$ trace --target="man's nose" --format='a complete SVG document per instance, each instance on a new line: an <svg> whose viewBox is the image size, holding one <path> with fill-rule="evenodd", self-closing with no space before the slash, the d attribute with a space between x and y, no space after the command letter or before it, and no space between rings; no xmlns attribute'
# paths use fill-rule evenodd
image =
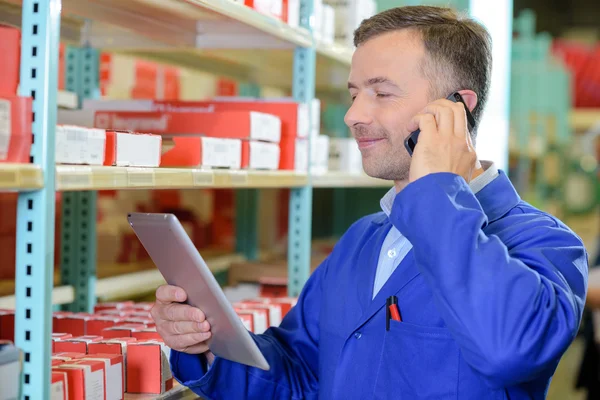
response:
<svg viewBox="0 0 600 400"><path fill-rule="evenodd" d="M372 121L372 116L370 110L370 108L364 98L365 97L358 95L354 100L351 106L345 115L344 120L347 126L351 128L352 127L360 124L369 125Z"/></svg>

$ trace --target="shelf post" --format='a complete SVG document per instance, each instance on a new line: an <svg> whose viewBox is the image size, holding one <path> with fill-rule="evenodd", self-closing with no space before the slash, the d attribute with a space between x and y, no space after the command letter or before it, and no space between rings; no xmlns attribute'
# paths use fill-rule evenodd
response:
<svg viewBox="0 0 600 400"><path fill-rule="evenodd" d="M288 292L290 296L297 296L308 279L310 271L311 253L312 196L312 180L310 172L311 158L311 135L309 135L308 168L308 184L303 187L291 189L288 236ZM315 79L316 57L314 42L310 48L296 47L294 54L293 87L293 96L296 101L308 104L313 100L315 93ZM312 32L311 22L313 15L313 2L309 0L301 0L300 13L300 25ZM312 115L308 118L312 121Z"/></svg>
<svg viewBox="0 0 600 400"><path fill-rule="evenodd" d="M44 188L33 192L20 193L18 198L16 250L16 300L15 343L23 352L23 373L21 377L21 398L27 400L50 398L52 307L51 295L53 287L54 250L55 184L55 135L58 74L58 52L61 0L38 1L22 0L22 38L20 68L20 95L33 97L32 131L33 135L30 157L30 162L41 166L43 170Z"/></svg>
<svg viewBox="0 0 600 400"><path fill-rule="evenodd" d="M97 191L85 191L81 192L63 192L62 210L61 243L61 284L74 286L75 295L74 302L64 307L70 311L81 312L92 312L95 304L96 274L96 248L97 244L96 235ZM89 47L84 48L68 47L66 54L66 75L67 89L77 94L81 105L82 99L97 97L98 92L99 62L98 51Z"/></svg>

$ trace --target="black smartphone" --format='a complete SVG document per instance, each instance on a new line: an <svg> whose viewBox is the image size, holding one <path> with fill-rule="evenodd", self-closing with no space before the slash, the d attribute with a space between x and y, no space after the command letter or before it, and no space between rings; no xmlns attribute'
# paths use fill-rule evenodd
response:
<svg viewBox="0 0 600 400"><path fill-rule="evenodd" d="M472 115L462 97L458 92L454 92L445 99L455 102L460 102L464 105L466 112L468 127L470 133L475 125L475 121ZM404 143L408 153L412 156L415 147L416 147L420 131L418 128L417 130L413 132L406 138Z"/></svg>

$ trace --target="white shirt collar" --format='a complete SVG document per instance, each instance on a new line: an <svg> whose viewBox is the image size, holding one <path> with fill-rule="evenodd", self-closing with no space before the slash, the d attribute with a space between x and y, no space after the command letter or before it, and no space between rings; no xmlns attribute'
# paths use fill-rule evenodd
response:
<svg viewBox="0 0 600 400"><path fill-rule="evenodd" d="M469 185L474 194L476 194L495 179L499 174L498 169L494 163L486 161L481 161L482 168L485 169L483 173L471 181ZM392 207L397 193L395 187L392 187L384 196L380 201L380 205L384 213L389 217L391 213Z"/></svg>

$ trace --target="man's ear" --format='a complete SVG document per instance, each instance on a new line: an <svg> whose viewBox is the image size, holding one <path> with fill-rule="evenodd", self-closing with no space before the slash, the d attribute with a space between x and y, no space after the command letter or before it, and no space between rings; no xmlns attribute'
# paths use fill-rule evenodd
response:
<svg viewBox="0 0 600 400"><path fill-rule="evenodd" d="M474 91L470 90L462 90L458 92L462 97L466 104L469 110L472 112L475 107L476 107L478 99L477 95Z"/></svg>

